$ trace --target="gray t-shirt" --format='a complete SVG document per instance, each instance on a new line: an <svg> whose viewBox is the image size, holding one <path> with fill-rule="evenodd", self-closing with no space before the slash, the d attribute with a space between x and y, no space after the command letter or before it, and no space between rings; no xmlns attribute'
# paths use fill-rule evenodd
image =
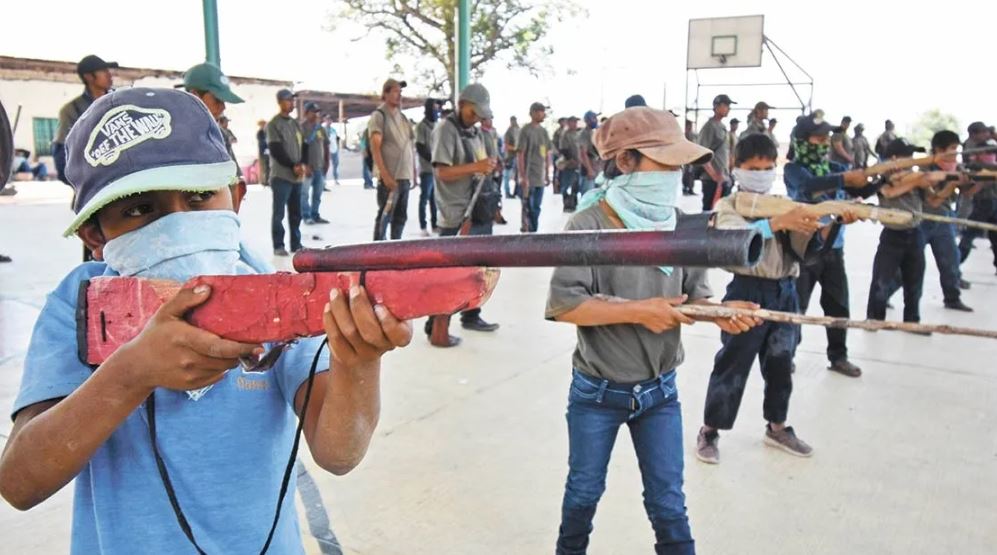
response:
<svg viewBox="0 0 997 555"><path fill-rule="evenodd" d="M582 153L587 153L591 165L596 176L601 171L603 166L602 161L595 146L592 139L594 130L586 126L584 129L580 130L577 139L577 141L580 157ZM586 171L582 166L582 172Z"/></svg>
<svg viewBox="0 0 997 555"><path fill-rule="evenodd" d="M897 209L912 212L921 212L924 204L922 191L919 189L915 189L895 198L888 198L880 194L879 197L879 205L884 208ZM916 225L906 225L890 224L883 222L884 227L896 230L905 230L914 228Z"/></svg>
<svg viewBox="0 0 997 555"><path fill-rule="evenodd" d="M612 266L589 267L557 267L553 273L544 317L551 320L598 296L631 300L640 300L657 297L675 297L687 293L690 301L712 296L705 269L675 267L669 277L656 267ZM587 375L620 383L631 383L649 380L677 367L684 359L680 328L675 328L656 335L641 325L619 324L615 325L577 327L577 346L573 356L573 366ZM566 230L609 230L617 228L598 204L573 215L566 226Z"/></svg>
<svg viewBox="0 0 997 555"><path fill-rule="evenodd" d="M66 104L60 109L59 116L59 124L57 130L56 136L53 142L59 144L65 144L68 134L72 127L78 119L95 100L88 94L82 94Z"/></svg>
<svg viewBox="0 0 997 555"><path fill-rule="evenodd" d="M852 153L855 163L855 168L863 168L867 167L870 148L868 140L864 135L857 135L852 140Z"/></svg>
<svg viewBox="0 0 997 555"><path fill-rule="evenodd" d="M434 165L457 166L472 163L487 157L484 143L480 131L475 127L460 129L453 119L449 117L439 121L432 133L432 161ZM452 181L443 181L437 177L434 194L439 215L439 224L441 228L455 228L460 226L473 193L472 186L475 177L468 176Z"/></svg>
<svg viewBox="0 0 997 555"><path fill-rule="evenodd" d="M298 120L278 113L266 126L266 143L281 143L284 151L293 162L301 160L303 140L303 136ZM292 182L302 181L294 174L293 167L289 167L282 164L270 153L270 176Z"/></svg>
<svg viewBox="0 0 997 555"><path fill-rule="evenodd" d="M306 163L311 170L324 173L325 169L325 153L329 147L329 141L326 130L320 123L312 124L306 121L302 126L302 133L305 141L308 145L308 150Z"/></svg>
<svg viewBox="0 0 997 555"><path fill-rule="evenodd" d="M435 122L431 122L426 119L422 119L416 127L416 132L415 145L425 145L427 150L432 151L432 133L435 126ZM425 158L422 155L418 155L419 163L419 169L420 173L433 173L432 161Z"/></svg>
<svg viewBox="0 0 997 555"><path fill-rule="evenodd" d="M523 152L526 178L530 187L541 187L545 185L547 155L552 145L547 130L538 124L531 123L520 130L518 138L517 152Z"/></svg>
<svg viewBox="0 0 997 555"><path fill-rule="evenodd" d="M508 156L510 151L515 152L518 145L519 127L510 126L505 133L503 137L504 147L506 151L503 155L503 157Z"/></svg>
<svg viewBox="0 0 997 555"><path fill-rule="evenodd" d="M702 128L699 135L699 144L713 151L713 157L710 163L716 172L722 176L725 181L730 181L730 147L728 137L728 132L723 123L711 117ZM707 173L703 177L709 177Z"/></svg>
<svg viewBox="0 0 997 555"><path fill-rule="evenodd" d="M559 146L559 151L564 161L562 165L565 169L578 169L580 166L580 157L578 141L579 130L573 130L567 129L561 134Z"/></svg>
<svg viewBox="0 0 997 555"><path fill-rule="evenodd" d="M840 144L843 146L844 151L850 155L853 153L853 145L851 137L846 134L846 132L840 131L834 133L831 138L831 147L829 151L830 156L830 160L845 165L850 165L852 162L838 153L835 145Z"/></svg>
<svg viewBox="0 0 997 555"><path fill-rule="evenodd" d="M382 103L371 115L368 125L368 129L371 140L371 148L373 148L373 136L377 133L382 134L381 155L387 170L396 179L412 180L413 166L414 133L411 124L399 110L392 110Z"/></svg>

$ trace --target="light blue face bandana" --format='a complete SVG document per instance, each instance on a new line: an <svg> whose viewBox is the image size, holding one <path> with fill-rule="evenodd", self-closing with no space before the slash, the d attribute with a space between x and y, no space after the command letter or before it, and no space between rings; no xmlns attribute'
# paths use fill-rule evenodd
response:
<svg viewBox="0 0 997 555"><path fill-rule="evenodd" d="M628 230L652 230L671 231L675 229L677 221L677 213L675 207L681 183L682 171L648 171L628 173L606 181L604 185L585 194L580 201L578 209L582 210L596 204L604 199L620 218ZM667 275L671 275L672 267L659 267Z"/></svg>
<svg viewBox="0 0 997 555"><path fill-rule="evenodd" d="M149 224L107 242L103 250L103 257L108 266L123 276L131 276L174 280L182 282L199 275L231 275L244 272L238 270L240 262L240 239L239 220L236 214L229 210L209 210L205 211L177 212L164 216Z"/></svg>

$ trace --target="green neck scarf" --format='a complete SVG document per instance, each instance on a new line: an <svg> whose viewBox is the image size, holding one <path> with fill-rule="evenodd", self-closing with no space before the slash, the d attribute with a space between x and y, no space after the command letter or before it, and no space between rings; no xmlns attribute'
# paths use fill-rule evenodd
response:
<svg viewBox="0 0 997 555"><path fill-rule="evenodd" d="M825 176L831 173L830 165L828 157L829 145L819 145L813 144L808 141L793 140L794 153L796 161L806 167L816 176Z"/></svg>

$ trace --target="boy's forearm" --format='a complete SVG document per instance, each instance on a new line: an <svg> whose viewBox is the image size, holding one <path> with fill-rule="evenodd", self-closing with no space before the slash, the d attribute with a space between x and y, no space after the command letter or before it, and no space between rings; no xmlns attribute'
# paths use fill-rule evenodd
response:
<svg viewBox="0 0 997 555"><path fill-rule="evenodd" d="M18 509L26 510L47 499L72 480L113 433L151 393L151 389L137 386L121 356L112 356L85 382L75 391L43 412L33 414L30 406L18 414L12 434L0 462L0 491L5 499Z"/></svg>
<svg viewBox="0 0 997 555"><path fill-rule="evenodd" d="M574 324L581 327L621 324L634 324L637 320L632 301L614 297L612 298L594 298L585 301L576 307L564 313L554 317L556 321Z"/></svg>
<svg viewBox="0 0 997 555"><path fill-rule="evenodd" d="M358 465L365 455L379 420L380 406L380 361L364 367L348 369L338 368L330 370L323 404L315 426L314 441L310 442L312 455L319 466L337 475L344 475Z"/></svg>

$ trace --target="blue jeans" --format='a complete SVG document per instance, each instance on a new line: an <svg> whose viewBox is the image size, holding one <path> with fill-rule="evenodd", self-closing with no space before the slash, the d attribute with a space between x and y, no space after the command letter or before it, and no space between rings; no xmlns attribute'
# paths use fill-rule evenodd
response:
<svg viewBox="0 0 997 555"><path fill-rule="evenodd" d="M956 302L960 300L961 296L959 285L961 274L959 263L959 254L956 242L954 225L940 222L925 221L920 224L926 242L930 247L938 269L943 294L944 302Z"/></svg>
<svg viewBox="0 0 997 555"><path fill-rule="evenodd" d="M597 505L604 491L609 460L620 426L626 424L629 428L642 476L644 505L656 537L655 550L657 554L682 555L695 554L694 543L688 522L683 491L683 453L681 413L673 371L662 374L659 378L637 384L617 384L575 371L569 393L567 415L569 442L569 470L562 507L562 517L556 551L558 555L585 554Z"/></svg>
<svg viewBox="0 0 997 555"><path fill-rule="evenodd" d="M429 222L433 228L437 228L437 209L434 191L434 176L432 172L424 172L419 174L420 197L419 198L419 217L420 229L425 230L427 229L426 209L428 204L430 215Z"/></svg>
<svg viewBox="0 0 997 555"><path fill-rule="evenodd" d="M371 171L366 161L361 160L362 168L362 174L363 178L364 188L374 188L373 177Z"/></svg>
<svg viewBox="0 0 997 555"><path fill-rule="evenodd" d="M284 248L284 231L283 222L286 206L290 235L290 249L295 251L301 248L301 235L300 231L301 213L301 204L300 200L301 190L301 183L293 182L272 176L270 183L273 201L272 216L272 239L274 249Z"/></svg>
<svg viewBox="0 0 997 555"><path fill-rule="evenodd" d="M510 197L518 195L519 188L518 185L518 169L515 163L510 167L506 167L503 172L503 190L506 197ZM510 178L513 178L515 189L515 194L510 188Z"/></svg>
<svg viewBox="0 0 997 555"><path fill-rule="evenodd" d="M330 175L334 181L334 182L338 183L339 181L338 171L339 163L339 150L330 153Z"/></svg>
<svg viewBox="0 0 997 555"><path fill-rule="evenodd" d="M539 216L545 187L531 187L530 191L529 198L522 202L527 209L527 215L529 227L528 232L534 232L538 231L539 221Z"/></svg>
<svg viewBox="0 0 997 555"><path fill-rule="evenodd" d="M572 210L577 204L579 180L579 171L576 169L564 169L559 172L560 186L560 190L562 195L564 207Z"/></svg>
<svg viewBox="0 0 997 555"><path fill-rule="evenodd" d="M322 172L318 171L313 171L311 176L305 177L301 191L301 214L303 219L308 220L315 220L319 218L319 208L323 191L325 186L325 178Z"/></svg>
<svg viewBox="0 0 997 555"><path fill-rule="evenodd" d="M754 360L758 358L764 383L763 415L766 421L781 424L786 422L792 386L791 369L799 338L797 326L787 323L765 322L747 332L737 335L721 333L722 347L716 355L704 406L704 423L711 428L728 430L733 427ZM727 289L724 301L739 300L757 303L764 309L799 313L799 303L794 277L775 280L735 274Z"/></svg>

